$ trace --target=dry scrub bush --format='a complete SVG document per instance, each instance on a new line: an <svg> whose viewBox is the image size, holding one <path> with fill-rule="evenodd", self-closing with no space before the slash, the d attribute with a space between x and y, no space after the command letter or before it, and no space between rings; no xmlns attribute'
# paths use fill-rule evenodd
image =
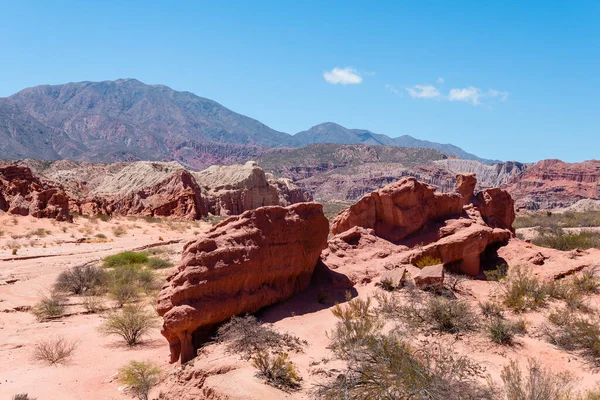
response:
<svg viewBox="0 0 600 400"><path fill-rule="evenodd" d="M408 292L406 296L394 295L387 295L379 292L375 297L379 304L378 311L387 316L414 328L428 328L442 332L455 334L478 330L479 318L465 300L453 300L440 296L424 294L415 290Z"/></svg>
<svg viewBox="0 0 600 400"><path fill-rule="evenodd" d="M438 344L430 344L414 349L405 340L406 335L397 327L386 333L382 332L384 324L379 313L371 308L370 300L355 299L343 306L337 305L332 311L339 320L334 331L330 334L331 342L330 347L337 357L347 362L347 368L334 379L318 385L316 395L326 400L349 399L414 399L418 400L433 399L458 400L493 399L497 398L497 389L491 384L482 383L484 371L482 367L465 357L458 355Z"/></svg>
<svg viewBox="0 0 600 400"><path fill-rule="evenodd" d="M19 393L21 394L17 394L12 397L12 400L36 400L36 398L32 397L28 397L30 396L26 393Z"/></svg>
<svg viewBox="0 0 600 400"><path fill-rule="evenodd" d="M83 297L82 305L87 312L92 314L104 311L106 309L103 298L101 296L93 295L87 295Z"/></svg>
<svg viewBox="0 0 600 400"><path fill-rule="evenodd" d="M523 267L516 265L512 270L503 287L503 304L515 312L526 312L524 311L535 309L544 305L548 297L548 289L546 285Z"/></svg>
<svg viewBox="0 0 600 400"><path fill-rule="evenodd" d="M279 354L272 356L267 351L261 351L255 355L252 361L252 365L258 370L257 376L263 378L271 385L283 391L288 391L298 390L301 386L302 379L293 363L288 358L286 353Z"/></svg>
<svg viewBox="0 0 600 400"><path fill-rule="evenodd" d="M69 341L63 337L59 337L39 342L34 345L33 358L38 361L43 361L53 365L61 363L65 363L75 350L77 347L77 343Z"/></svg>
<svg viewBox="0 0 600 400"><path fill-rule="evenodd" d="M156 257L152 257L148 259L148 263L147 266L151 269L162 269L169 268L173 266L173 263L168 260L162 258Z"/></svg>
<svg viewBox="0 0 600 400"><path fill-rule="evenodd" d="M55 290L77 295L96 290L107 284L108 278L107 273L103 270L97 267L89 265L75 267L60 273L54 285Z"/></svg>
<svg viewBox="0 0 600 400"><path fill-rule="evenodd" d="M129 390L140 400L148 400L149 396L150 390L159 383L162 373L161 368L150 362L146 362L133 361L118 370L119 374L118 379L120 383L128 386Z"/></svg>
<svg viewBox="0 0 600 400"><path fill-rule="evenodd" d="M534 238L531 242L536 245L544 247L557 249L563 251L578 249L600 248L600 232L585 230L576 233L566 232L560 228L555 229L539 228L538 230L538 236Z"/></svg>
<svg viewBox="0 0 600 400"><path fill-rule="evenodd" d="M565 373L555 373L542 367L538 361L530 359L524 373L514 360L504 367L501 373L501 377L507 400L567 400L576 398L572 388L572 377Z"/></svg>
<svg viewBox="0 0 600 400"><path fill-rule="evenodd" d="M301 340L297 337L286 333L282 334L276 331L269 325L263 324L250 314L243 317L232 317L229 321L218 328L216 336L217 341L226 344L226 351L230 353L241 354L243 358L249 359L254 355L265 351L282 352L287 351L302 352L302 347L307 342Z"/></svg>
<svg viewBox="0 0 600 400"><path fill-rule="evenodd" d="M552 325L544 327L543 331L548 340L552 343L566 350L575 351L579 351L592 362L597 365L600 365L600 316L596 313L586 315L567 309L559 309L550 314L548 318Z"/></svg>
<svg viewBox="0 0 600 400"><path fill-rule="evenodd" d="M50 319L57 318L63 315L66 308L65 299L60 293L54 291L47 295L43 295L39 302L34 305L32 309L32 313L37 317L38 321L42 321Z"/></svg>
<svg viewBox="0 0 600 400"><path fill-rule="evenodd" d="M442 260L439 258L434 257L426 255L417 260L415 264L418 268L422 268L435 265L442 264Z"/></svg>
<svg viewBox="0 0 600 400"><path fill-rule="evenodd" d="M149 311L142 305L127 305L119 312L115 312L109 315L99 329L102 334L109 335L116 335L121 337L129 346L133 346L139 343L142 338L147 335L150 331L158 326L157 317L153 312Z"/></svg>

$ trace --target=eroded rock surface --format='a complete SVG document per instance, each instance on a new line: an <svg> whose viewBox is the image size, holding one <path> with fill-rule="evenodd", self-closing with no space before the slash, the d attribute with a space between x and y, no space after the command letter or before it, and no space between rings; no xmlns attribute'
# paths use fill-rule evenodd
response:
<svg viewBox="0 0 600 400"><path fill-rule="evenodd" d="M504 244L513 236L514 204L509 194L499 189L487 189L474 196L471 190L476 186L475 175L457 176L457 187L462 194L445 194L437 192L430 186L409 177L363 197L359 202L340 213L332 223L332 232L335 236L331 239L324 257L333 268L346 264L348 259L352 259L356 248L364 255L364 247L380 249L371 256L386 258L397 265L413 265L425 258L453 266L463 273L474 276L480 273L480 256L489 248Z"/></svg>
<svg viewBox="0 0 600 400"><path fill-rule="evenodd" d="M157 310L164 320L162 333L170 343L171 363L179 360L186 362L195 356L194 340L202 331L235 315L254 312L264 307L286 299L307 287L322 250L326 247L329 226L319 203L301 203L287 207L276 206L259 208L228 219L211 229L206 235L185 245L181 263L177 271L167 278L167 282L159 294Z"/></svg>
<svg viewBox="0 0 600 400"><path fill-rule="evenodd" d="M21 166L4 164L0 166L0 210L17 215L29 215L40 218L53 218L59 221L72 221L72 217L69 213L69 198L63 188L50 182L44 181L33 175L31 169Z"/></svg>

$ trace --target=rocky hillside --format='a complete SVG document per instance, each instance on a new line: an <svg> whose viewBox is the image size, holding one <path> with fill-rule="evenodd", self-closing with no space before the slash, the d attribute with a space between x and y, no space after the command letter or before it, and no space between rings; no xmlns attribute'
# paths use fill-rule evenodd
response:
<svg viewBox="0 0 600 400"><path fill-rule="evenodd" d="M530 209L546 209L567 207L582 199L600 199L600 160L592 160L579 163L568 163L558 160L543 160L529 167L522 173L511 178L504 186L516 200L516 207Z"/></svg>
<svg viewBox="0 0 600 400"><path fill-rule="evenodd" d="M263 206L274 205L285 205L312 200L310 196L301 191L299 187L288 179L274 177L266 173L254 162L223 167L212 167L205 171L191 172L176 162L143 162L104 164L93 164L81 162L25 160L19 163L30 168L46 180L64 188L71 201L71 210L86 215L104 214L135 215L189 219L197 219L210 213L214 215L236 215L248 210Z"/></svg>
<svg viewBox="0 0 600 400"><path fill-rule="evenodd" d="M64 159L93 162L111 162L144 160L157 161L176 161L188 167L202 169L214 164L229 164L257 158L266 149L272 147L296 147L314 143L363 143L367 144L433 148L465 158L477 158L454 146L422 141L406 136L394 139L362 130L351 130L329 123L294 136L274 130L256 120L234 112L211 100L197 96L189 92L179 92L162 85L147 85L134 79L121 79L114 81L69 83L55 86L46 85L25 89L7 98L0 99L0 159L13 159L32 158L51 160Z"/></svg>

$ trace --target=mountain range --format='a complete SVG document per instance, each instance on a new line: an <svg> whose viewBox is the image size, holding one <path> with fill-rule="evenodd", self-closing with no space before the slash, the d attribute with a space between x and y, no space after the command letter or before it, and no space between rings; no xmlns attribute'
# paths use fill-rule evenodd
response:
<svg viewBox="0 0 600 400"><path fill-rule="evenodd" d="M258 121L232 111L214 101L186 92L177 91L162 85L147 85L135 79L120 79L115 81L69 83L61 85L44 85L25 89L9 97L0 99L0 159L34 158L51 160L64 159L93 162L104 162L150 160L174 160L193 168L201 168L211 164L232 162L260 155L269 148L278 147L296 148L318 143L355 144L380 145L434 149L456 157L488 162L453 145L420 140L407 135L395 138L361 129L349 129L331 122L324 123L293 135L277 131Z"/></svg>

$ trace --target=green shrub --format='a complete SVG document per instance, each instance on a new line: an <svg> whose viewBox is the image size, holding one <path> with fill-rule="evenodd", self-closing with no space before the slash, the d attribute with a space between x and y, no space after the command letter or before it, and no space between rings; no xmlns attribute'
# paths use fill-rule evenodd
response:
<svg viewBox="0 0 600 400"><path fill-rule="evenodd" d="M459 333L476 330L478 326L478 321L477 317L470 307L467 302L460 300L451 300L441 297L431 297L425 309L425 318L432 324L434 329L441 332L454 333Z"/></svg>
<svg viewBox="0 0 600 400"><path fill-rule="evenodd" d="M218 328L216 336L217 341L226 344L226 351L235 354L240 354L244 359L249 359L254 355L261 352L269 350L274 351L293 351L298 352L302 351L302 347L307 342L301 340L297 337L286 333L282 334L276 331L269 325L263 324L250 314L243 317L232 317L229 321Z"/></svg>
<svg viewBox="0 0 600 400"><path fill-rule="evenodd" d="M120 383L127 385L130 391L140 400L148 400L149 396L150 390L159 383L162 372L158 366L150 362L131 361L131 362L118 370L119 374L118 379Z"/></svg>
<svg viewBox="0 0 600 400"><path fill-rule="evenodd" d="M145 309L143 305L127 305L119 312L115 312L109 315L99 329L100 332L106 335L117 335L124 339L128 346L135 346L145 336L153 329L158 326L157 317L154 313Z"/></svg>
<svg viewBox="0 0 600 400"><path fill-rule="evenodd" d="M126 304L134 302L139 299L140 293L138 286L134 282L119 281L115 281L112 285L110 289L110 294L113 300L117 302L118 306L122 308Z"/></svg>
<svg viewBox="0 0 600 400"><path fill-rule="evenodd" d="M516 312L522 312L540 307L546 302L548 295L546 286L542 282L523 267L518 266L514 268L512 273L506 281L504 288L504 292L503 301L506 306Z"/></svg>
<svg viewBox="0 0 600 400"><path fill-rule="evenodd" d="M108 275L106 272L95 266L86 265L84 266L77 266L68 270L61 272L58 277L54 285L55 290L78 295L85 293L83 292L93 291L106 284L108 280Z"/></svg>
<svg viewBox="0 0 600 400"><path fill-rule="evenodd" d="M96 238L101 239L107 239L107 236L106 235L102 233L99 233L95 235Z"/></svg>
<svg viewBox="0 0 600 400"><path fill-rule="evenodd" d="M108 268L115 267L132 264L143 264L148 262L148 256L146 252L140 252L126 251L121 253L106 257L104 260L103 266Z"/></svg>
<svg viewBox="0 0 600 400"><path fill-rule="evenodd" d="M486 329L490 338L491 338L493 342L503 345L511 344L513 340L515 329L513 323L503 318L497 317L492 317L486 324Z"/></svg>
<svg viewBox="0 0 600 400"><path fill-rule="evenodd" d="M164 258L154 257L150 257L147 264L149 268L154 269L163 269L173 267L173 263L168 260L162 259Z"/></svg>
<svg viewBox="0 0 600 400"><path fill-rule="evenodd" d="M85 309L88 313L92 313L92 314L100 312L105 310L104 303L102 297L92 294L90 295L85 295L83 298L82 304Z"/></svg>
<svg viewBox="0 0 600 400"><path fill-rule="evenodd" d="M538 236L531 240L532 243L539 246L557 249L563 251L578 249L600 248L600 232L587 230L583 230L577 233L569 233L560 228L558 229L538 229Z"/></svg>
<svg viewBox="0 0 600 400"><path fill-rule="evenodd" d="M517 217L513 224L515 228L536 227L550 228L567 227L591 227L600 226L600 211L586 211L584 212L576 212L554 213L539 212Z"/></svg>
<svg viewBox="0 0 600 400"><path fill-rule="evenodd" d="M39 302L34 305L32 312L36 317L40 321L57 318L63 315L66 308L65 302L65 298L60 295L60 293L52 292L48 295L43 295Z"/></svg>
<svg viewBox="0 0 600 400"><path fill-rule="evenodd" d="M286 391L298 390L301 386L302 379L293 363L288 359L288 355L285 353L279 354L271 357L268 352L263 351L256 354L252 360L252 364L258 371L257 376L261 377L266 380L269 384L279 389Z"/></svg>
<svg viewBox="0 0 600 400"><path fill-rule="evenodd" d="M506 277L508 273L508 266L505 262L501 264L496 266L496 268L491 270L487 270L483 271L487 281L500 281Z"/></svg>
<svg viewBox="0 0 600 400"><path fill-rule="evenodd" d="M503 316L503 312L502 307L498 304L491 301L487 301L482 303L481 302L479 303L480 309L482 313L485 318L502 318Z"/></svg>

